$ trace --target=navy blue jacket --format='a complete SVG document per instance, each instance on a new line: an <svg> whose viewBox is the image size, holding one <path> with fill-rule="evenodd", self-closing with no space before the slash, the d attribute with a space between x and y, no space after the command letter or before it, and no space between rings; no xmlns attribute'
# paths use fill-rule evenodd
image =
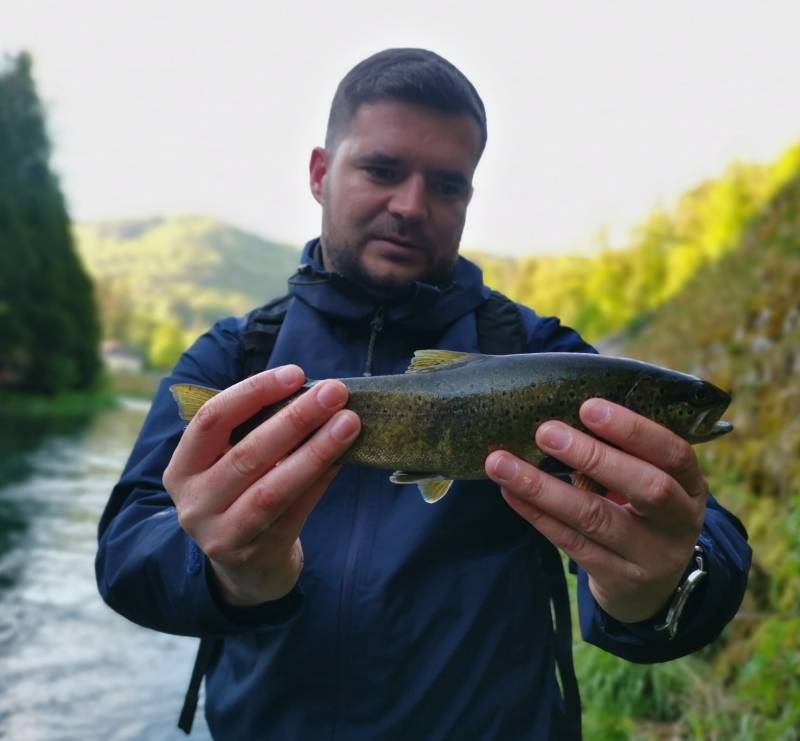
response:
<svg viewBox="0 0 800 741"><path fill-rule="evenodd" d="M557 733L553 725L562 705L556 680L552 626L536 549L550 546L506 504L490 481L456 482L447 497L435 505L425 504L415 487L392 485L387 471L345 465L308 520L301 535L306 561L298 586L284 599L251 609L227 609L214 594L205 557L182 529L160 479L183 430L167 386L184 381L223 389L242 377L244 318L221 320L186 352L162 385L102 520L96 566L99 589L109 605L133 621L160 631L186 635L224 636L224 647L206 678L206 714L211 732L223 739L541 739ZM661 661L691 652L711 641L734 614L743 596L750 553L740 523L711 501L702 538L707 553L709 574L674 640L654 631L651 622L624 626L603 613L589 592L585 573L578 571L578 597L584 639L635 662ZM313 256L314 241L304 251L305 268L290 280L291 304L268 366L297 363L311 379L363 375L376 302L339 276L326 274ZM489 296L478 267L460 258L449 290L416 283L409 299L385 305L385 320L373 347L372 374L402 374L416 348L434 347L477 352L476 308ZM576 333L521 306L529 351L593 351Z"/></svg>

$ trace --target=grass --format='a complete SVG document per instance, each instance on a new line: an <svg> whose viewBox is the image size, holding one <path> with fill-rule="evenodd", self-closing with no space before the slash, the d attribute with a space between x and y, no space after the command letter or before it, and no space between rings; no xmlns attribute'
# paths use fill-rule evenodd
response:
<svg viewBox="0 0 800 741"><path fill-rule="evenodd" d="M39 418L45 419L72 418L111 408L117 403L117 397L112 391L105 389L100 390L63 392L52 396L47 395L31 394L7 390L0 390L0 419Z"/></svg>

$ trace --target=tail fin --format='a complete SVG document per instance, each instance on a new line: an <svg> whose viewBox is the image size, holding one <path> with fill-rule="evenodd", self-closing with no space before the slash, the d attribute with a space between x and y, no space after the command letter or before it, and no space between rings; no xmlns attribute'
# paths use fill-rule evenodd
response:
<svg viewBox="0 0 800 741"><path fill-rule="evenodd" d="M170 390L178 406L179 417L186 422L190 422L204 403L219 393L218 390L191 384L177 384L170 386Z"/></svg>

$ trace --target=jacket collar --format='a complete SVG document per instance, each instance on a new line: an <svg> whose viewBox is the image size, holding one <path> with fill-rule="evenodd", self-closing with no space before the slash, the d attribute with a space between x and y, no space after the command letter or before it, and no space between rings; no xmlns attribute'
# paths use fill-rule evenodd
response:
<svg viewBox="0 0 800 741"><path fill-rule="evenodd" d="M289 280L289 293L323 314L343 320L356 323L368 323L382 304L384 312L384 321L415 331L439 331L459 317L476 309L484 300L489 291L483 287L482 273L476 265L459 255L452 280L449 284L438 286L416 281L402 297L381 301L338 273L325 271L320 260L319 239L313 239L305 245L298 270Z"/></svg>

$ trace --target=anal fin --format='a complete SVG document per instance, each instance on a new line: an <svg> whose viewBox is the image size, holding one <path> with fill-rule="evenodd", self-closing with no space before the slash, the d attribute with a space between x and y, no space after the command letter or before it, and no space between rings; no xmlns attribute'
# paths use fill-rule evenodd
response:
<svg viewBox="0 0 800 741"><path fill-rule="evenodd" d="M446 495L454 481L439 474L434 474L418 472L411 472L395 471L390 478L390 482L398 484L417 484L423 499L429 504L438 501Z"/></svg>

